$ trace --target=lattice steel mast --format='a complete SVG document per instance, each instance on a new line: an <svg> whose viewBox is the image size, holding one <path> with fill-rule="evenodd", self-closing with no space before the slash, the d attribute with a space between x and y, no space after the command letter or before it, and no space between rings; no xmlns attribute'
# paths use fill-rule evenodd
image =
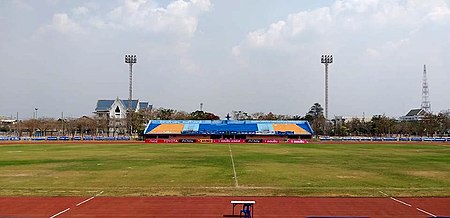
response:
<svg viewBox="0 0 450 218"><path fill-rule="evenodd" d="M429 88L428 84L427 79L426 65L424 65L423 77L422 90L422 99L421 108L426 111L426 112L431 113L431 104L429 100Z"/></svg>

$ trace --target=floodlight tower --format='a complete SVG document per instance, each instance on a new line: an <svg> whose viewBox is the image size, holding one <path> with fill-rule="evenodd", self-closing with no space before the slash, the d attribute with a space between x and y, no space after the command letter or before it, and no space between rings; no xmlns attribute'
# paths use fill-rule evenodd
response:
<svg viewBox="0 0 450 218"><path fill-rule="evenodd" d="M431 113L431 104L429 100L429 89L427 79L426 65L424 65L423 77L422 92L422 99L421 108L425 111L429 113Z"/></svg>
<svg viewBox="0 0 450 218"><path fill-rule="evenodd" d="M325 118L328 119L328 64L334 63L333 62L333 56L331 55L322 55L321 58L321 64L322 62L325 66Z"/></svg>
<svg viewBox="0 0 450 218"><path fill-rule="evenodd" d="M129 122L130 128L130 134L132 133L131 120L132 102L132 71L133 63L134 65L137 61L137 59L136 55L125 55L125 63L129 64L129 91L128 111Z"/></svg>

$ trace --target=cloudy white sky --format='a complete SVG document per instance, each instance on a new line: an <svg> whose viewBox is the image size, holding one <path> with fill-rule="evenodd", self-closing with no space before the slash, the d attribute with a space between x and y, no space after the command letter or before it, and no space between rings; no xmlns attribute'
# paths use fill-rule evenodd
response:
<svg viewBox="0 0 450 218"><path fill-rule="evenodd" d="M249 112L272 112L280 114L305 114L313 103L318 102L324 105L324 68L320 61L321 54L333 54L334 62L329 69L329 115L357 116L379 114L398 116L405 114L410 108L420 107L423 64L427 65L432 109L435 113L450 107L450 0L332 0L312 1L284 0L210 0L83 0L73 1L51 0L0 0L0 115L31 117L35 107L39 107L39 116L58 117L63 112L68 116L92 115L97 99L128 98L128 67L123 60L125 54L137 54L138 62L134 67L134 78L133 96L159 107L171 108L190 112L198 109L201 102L205 109L222 117L233 110L243 110Z"/></svg>

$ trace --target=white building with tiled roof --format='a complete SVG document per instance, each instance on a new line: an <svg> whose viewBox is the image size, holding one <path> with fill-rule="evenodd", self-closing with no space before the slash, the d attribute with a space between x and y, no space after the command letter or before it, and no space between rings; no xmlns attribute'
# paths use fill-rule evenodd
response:
<svg viewBox="0 0 450 218"><path fill-rule="evenodd" d="M401 121L415 121L422 120L425 116L428 113L425 110L421 109L412 109L404 116L402 116L398 119Z"/></svg>
<svg viewBox="0 0 450 218"><path fill-rule="evenodd" d="M130 105L132 111L137 112L143 110L151 110L152 106L148 102L140 101L139 99L131 101L131 106L129 100L124 100L117 98L114 100L98 100L94 113L99 117L97 118L104 119L106 127L103 128L106 132L115 134L116 133L120 134L128 132L126 125L127 112Z"/></svg>
<svg viewBox="0 0 450 218"><path fill-rule="evenodd" d="M94 112L98 117L103 118L114 118L121 119L126 118L127 112L130 105L128 100L124 100L117 98L114 100L99 100L97 101L97 105ZM132 111L137 112L141 110L149 110L153 107L147 102L141 101L138 99L136 100L132 100L131 103L131 107Z"/></svg>

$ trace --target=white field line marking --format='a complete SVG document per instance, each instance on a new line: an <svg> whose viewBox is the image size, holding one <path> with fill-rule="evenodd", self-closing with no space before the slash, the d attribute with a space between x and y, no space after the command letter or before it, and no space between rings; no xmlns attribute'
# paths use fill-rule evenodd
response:
<svg viewBox="0 0 450 218"><path fill-rule="evenodd" d="M411 205L400 200L396 199L392 197L390 197L391 199L405 205L411 207Z"/></svg>
<svg viewBox="0 0 450 218"><path fill-rule="evenodd" d="M435 217L437 216L433 214L419 208L416 208L417 210L424 213L433 217Z"/></svg>
<svg viewBox="0 0 450 218"><path fill-rule="evenodd" d="M103 191L99 192L101 193L96 194L96 195L89 198L81 202L76 205L77 207L93 199L99 195L103 193Z"/></svg>
<svg viewBox="0 0 450 218"><path fill-rule="evenodd" d="M235 182L235 187L239 187L238 183L237 176L235 168L235 166L233 158L231 149L231 145L229 144L228 143L230 155L232 162L233 169Z"/></svg>
<svg viewBox="0 0 450 218"><path fill-rule="evenodd" d="M70 210L70 208L68 208L50 217L51 218L57 217L58 216Z"/></svg>
<svg viewBox="0 0 450 218"><path fill-rule="evenodd" d="M389 195L381 191L379 191L379 192L387 197L389 197Z"/></svg>

